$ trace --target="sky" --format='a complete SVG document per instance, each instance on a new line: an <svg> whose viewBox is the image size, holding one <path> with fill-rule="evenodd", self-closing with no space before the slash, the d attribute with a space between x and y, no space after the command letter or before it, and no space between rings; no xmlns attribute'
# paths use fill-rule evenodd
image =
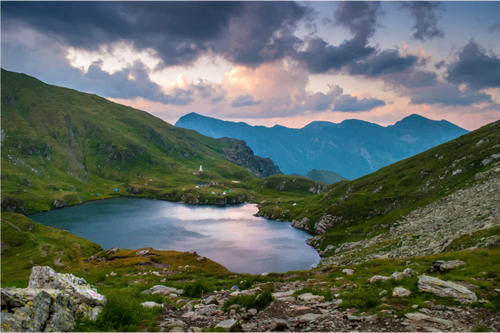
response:
<svg viewBox="0 0 500 333"><path fill-rule="evenodd" d="M27 74L48 83L102 96L112 101L146 111L173 124L183 115L193 112L220 119L246 122L252 125L302 127L316 120L338 122L347 119L359 119L387 126L411 114L418 114L436 120L445 119L471 131L500 118L500 2L425 2L329 2L197 2L193 1L171 2L43 2L1 1L1 68Z"/></svg>

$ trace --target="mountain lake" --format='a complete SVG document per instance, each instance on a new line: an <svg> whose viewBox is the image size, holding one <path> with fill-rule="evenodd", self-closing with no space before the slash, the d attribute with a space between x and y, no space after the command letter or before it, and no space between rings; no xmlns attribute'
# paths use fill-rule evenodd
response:
<svg viewBox="0 0 500 333"><path fill-rule="evenodd" d="M305 243L312 236L302 230L294 228L287 222L278 222L254 216L259 211L254 203L223 207L213 206L202 206L156 200L128 198L118 198L107 200L95 201L76 206L30 215L33 220L51 227L62 229L101 245L105 249L116 247L124 249L134 249L150 247L160 250L174 250L182 252L194 250L199 254L221 264L233 272L257 274L268 272L281 272L308 269L317 264L320 258L315 249Z"/></svg>

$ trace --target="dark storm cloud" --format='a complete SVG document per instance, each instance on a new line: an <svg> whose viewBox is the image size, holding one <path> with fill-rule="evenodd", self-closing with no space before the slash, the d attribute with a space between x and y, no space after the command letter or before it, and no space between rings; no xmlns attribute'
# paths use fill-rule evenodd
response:
<svg viewBox="0 0 500 333"><path fill-rule="evenodd" d="M190 63L204 53L213 52L221 54L228 60L245 65L253 65L283 57L294 41L290 36L297 22L308 15L309 10L293 2L197 2L182 1L178 2L2 2L2 29L15 22L31 27L43 33L53 35L63 39L65 43L76 48L97 49L100 45L121 41L133 42L136 49L141 50L147 48L154 48L162 60L160 67Z"/></svg>
<svg viewBox="0 0 500 333"><path fill-rule="evenodd" d="M249 94L245 94L247 95L241 95L236 98L231 104L232 107L239 107L256 105L260 104L262 102L261 100L257 101L254 101L254 97Z"/></svg>
<svg viewBox="0 0 500 333"><path fill-rule="evenodd" d="M492 103L491 96L487 94L478 92L468 89L464 91L460 91L458 87L444 84L441 84L439 87L430 89L419 89L412 92L411 103L414 104L441 104L445 106L467 106L481 102Z"/></svg>
<svg viewBox="0 0 500 333"><path fill-rule="evenodd" d="M441 8L441 4L427 1L400 1L400 9L407 9L415 20L415 25L411 28L414 32L412 36L413 39L422 41L443 37L445 36L444 32L437 27L437 23L436 16L434 11Z"/></svg>
<svg viewBox="0 0 500 333"><path fill-rule="evenodd" d="M307 8L301 6L294 2L246 2L244 10L237 15L233 16L229 25L227 33L219 40L213 43L213 48L215 52L222 54L225 58L234 63L250 66L254 66L267 61L274 61L294 52L294 45L302 42L292 35L299 20L303 19L308 23L311 19L312 12Z"/></svg>
<svg viewBox="0 0 500 333"><path fill-rule="evenodd" d="M439 62L434 65L437 70L438 68L438 70L446 64L446 62L447 61L443 60Z"/></svg>
<svg viewBox="0 0 500 333"><path fill-rule="evenodd" d="M447 76L447 81L451 83L460 84L465 83L472 89L478 89L495 88L500 87L500 59L494 54L488 55L483 48L472 40L458 53L459 58L457 62L453 63L448 67Z"/></svg>
<svg viewBox="0 0 500 333"><path fill-rule="evenodd" d="M369 58L364 61L353 63L349 66L349 73L353 75L362 75L366 77L379 77L387 74L404 72L417 63L418 59L415 55L401 56L398 50L385 50L380 53Z"/></svg>
<svg viewBox="0 0 500 333"><path fill-rule="evenodd" d="M489 32L492 33L496 32L500 32L500 20L499 22L493 23L489 28Z"/></svg>
<svg viewBox="0 0 500 333"><path fill-rule="evenodd" d="M324 73L330 70L338 70L347 64L367 57L376 51L374 48L367 46L369 38L374 35L377 24L378 17L381 15L379 2L359 2L340 2L334 14L334 18L333 25L348 28L353 35L352 39L343 41L339 46L329 45L320 38L306 38L304 41L306 50L298 52L296 56L299 60L303 61L310 72L315 73ZM324 18L323 23L327 24L333 22L328 18Z"/></svg>
<svg viewBox="0 0 500 333"><path fill-rule="evenodd" d="M383 100L368 98L358 99L358 96L342 95L339 100L335 102L333 111L350 112L355 112L368 111L376 107L383 106L386 104Z"/></svg>

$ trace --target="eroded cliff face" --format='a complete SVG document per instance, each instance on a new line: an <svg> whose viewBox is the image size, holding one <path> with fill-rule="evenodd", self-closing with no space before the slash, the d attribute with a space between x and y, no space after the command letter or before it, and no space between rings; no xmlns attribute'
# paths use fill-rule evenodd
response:
<svg viewBox="0 0 500 333"><path fill-rule="evenodd" d="M230 143L232 144L232 148L224 148L222 156L231 162L246 168L256 176L260 178L267 177L276 174L282 174L278 166L269 158L264 158L255 155L251 148L246 145L245 141L229 138L222 138L218 140Z"/></svg>

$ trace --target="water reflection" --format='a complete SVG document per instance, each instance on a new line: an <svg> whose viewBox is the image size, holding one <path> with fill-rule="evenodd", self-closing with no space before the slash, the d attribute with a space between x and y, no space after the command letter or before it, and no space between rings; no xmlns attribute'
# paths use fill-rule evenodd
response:
<svg viewBox="0 0 500 333"><path fill-rule="evenodd" d="M258 211L254 203L228 207L196 206L170 202L125 198L92 202L85 205L31 215L35 221L57 228L66 230L79 236L100 244L105 248L115 247L133 249L149 246L161 250L196 251L200 254L220 263L232 271L242 273L285 272L291 270L307 269L318 263L319 257L316 251L304 242L310 236L305 232L292 227L289 223L270 221L260 217L252 216Z"/></svg>

